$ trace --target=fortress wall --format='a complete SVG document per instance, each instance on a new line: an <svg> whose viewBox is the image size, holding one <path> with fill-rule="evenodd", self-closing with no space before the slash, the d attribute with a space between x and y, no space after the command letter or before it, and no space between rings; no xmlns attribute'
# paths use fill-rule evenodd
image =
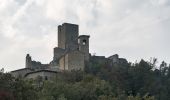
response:
<svg viewBox="0 0 170 100"><path fill-rule="evenodd" d="M66 54L66 55L61 58L59 62L60 62L60 69L63 70L69 70L67 71L76 70L84 70L85 63L84 62L84 54L78 51L73 51Z"/></svg>
<svg viewBox="0 0 170 100"><path fill-rule="evenodd" d="M71 70L69 71L74 70L84 70L85 63L84 62L84 54L78 51L74 51L68 54L68 62L66 62L68 65L68 70Z"/></svg>
<svg viewBox="0 0 170 100"><path fill-rule="evenodd" d="M60 57L59 64L59 69L61 70L65 70L65 57L64 55L61 59Z"/></svg>
<svg viewBox="0 0 170 100"><path fill-rule="evenodd" d="M11 75L17 78L18 77L24 77L25 75L26 74L30 72L32 72L32 70L28 68L22 68L24 69L19 69L11 72Z"/></svg>
<svg viewBox="0 0 170 100"><path fill-rule="evenodd" d="M64 55L65 51L64 49L57 47L55 47L54 50L54 55L53 60L57 60L62 56Z"/></svg>

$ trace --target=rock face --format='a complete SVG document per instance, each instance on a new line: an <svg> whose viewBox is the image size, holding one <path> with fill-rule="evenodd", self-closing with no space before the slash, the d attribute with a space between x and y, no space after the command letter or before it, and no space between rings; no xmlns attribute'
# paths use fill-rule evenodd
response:
<svg viewBox="0 0 170 100"><path fill-rule="evenodd" d="M114 55L107 58L104 57L106 56L91 56L91 54L89 52L89 40L90 36L88 35L79 35L79 26L75 24L66 23L62 23L64 24L58 26L58 47L55 47L53 53L53 60L48 64L42 64L42 63L37 61L33 61L30 55L28 53L26 56L26 61L25 68L10 72L15 76L19 76L31 78L34 78L41 73L48 73L48 75L43 77L46 77L51 76L50 77L56 73L54 72L61 72L64 70L70 71L73 70L81 70L83 71L85 67L88 63L92 61L96 61L102 63L107 63L111 64L118 63L125 63L127 62L126 59L121 58L120 59L118 55ZM50 71L53 74L49 75ZM41 76L45 75L46 74L41 74Z"/></svg>

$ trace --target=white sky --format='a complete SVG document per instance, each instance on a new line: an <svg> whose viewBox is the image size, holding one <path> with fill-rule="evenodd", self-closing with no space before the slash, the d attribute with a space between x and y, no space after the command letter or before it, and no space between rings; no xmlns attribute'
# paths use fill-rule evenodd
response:
<svg viewBox="0 0 170 100"><path fill-rule="evenodd" d="M92 54L108 56L115 54L117 54L131 62L139 61L142 58L148 60L152 57L157 57L159 62L163 61L170 62L170 19L170 0L0 0L0 68L5 68L6 71L9 71L25 67L25 57L27 53L30 53L33 59L40 61L43 63L48 63L52 60L53 54L53 49L57 44L57 26L65 22L79 24L80 30L80 34L86 34L90 35L90 51Z"/></svg>

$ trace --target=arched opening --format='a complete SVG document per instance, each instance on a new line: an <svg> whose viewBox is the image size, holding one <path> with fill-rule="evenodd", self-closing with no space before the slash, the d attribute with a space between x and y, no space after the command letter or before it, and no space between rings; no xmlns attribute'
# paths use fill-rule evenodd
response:
<svg viewBox="0 0 170 100"><path fill-rule="evenodd" d="M48 80L48 78L49 77L45 76L45 80Z"/></svg>
<svg viewBox="0 0 170 100"><path fill-rule="evenodd" d="M86 45L87 42L84 38L83 43L83 45Z"/></svg>

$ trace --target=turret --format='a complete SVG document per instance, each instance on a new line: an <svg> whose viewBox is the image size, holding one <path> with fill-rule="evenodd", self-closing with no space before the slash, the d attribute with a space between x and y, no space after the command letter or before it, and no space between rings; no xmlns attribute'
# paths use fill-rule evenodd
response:
<svg viewBox="0 0 170 100"><path fill-rule="evenodd" d="M27 68L31 68L32 66L32 60L30 55L28 53L26 56L26 63L25 67Z"/></svg>
<svg viewBox="0 0 170 100"><path fill-rule="evenodd" d="M80 37L79 35L78 41L79 47L79 51L80 51L85 54L85 61L89 61L89 37L91 36L87 35L81 35Z"/></svg>

